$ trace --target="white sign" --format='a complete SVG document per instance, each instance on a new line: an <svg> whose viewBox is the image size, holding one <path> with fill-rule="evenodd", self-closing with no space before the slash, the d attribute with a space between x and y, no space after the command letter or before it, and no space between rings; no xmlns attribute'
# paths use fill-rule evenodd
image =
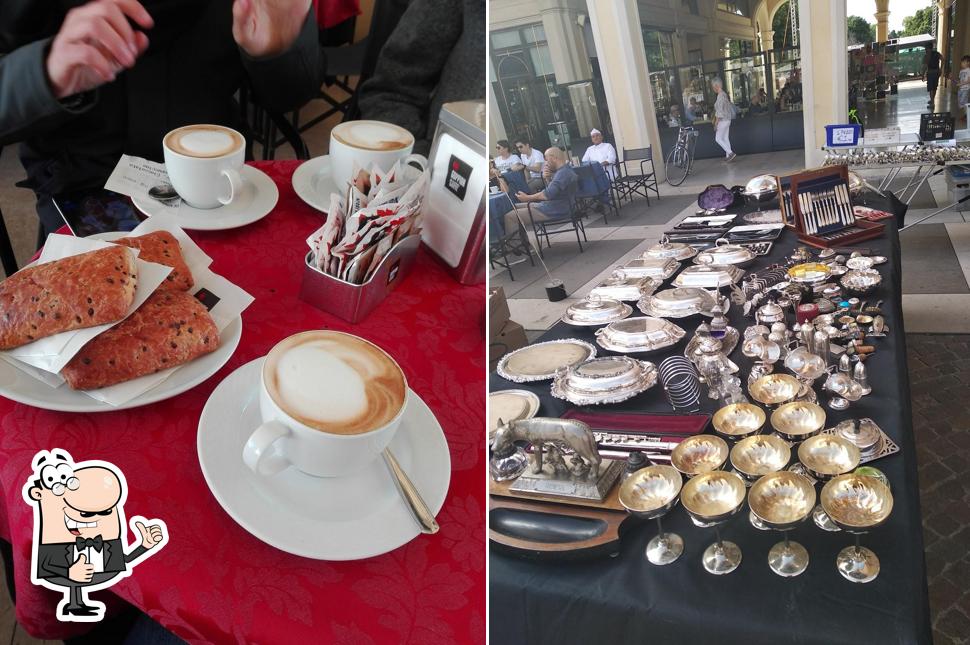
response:
<svg viewBox="0 0 970 645"><path fill-rule="evenodd" d="M849 127L844 128L832 128L832 145L854 145L855 141L855 128Z"/></svg>
<svg viewBox="0 0 970 645"><path fill-rule="evenodd" d="M891 128L870 129L866 129L864 138L866 146L873 145L900 144L900 127L889 127Z"/></svg>

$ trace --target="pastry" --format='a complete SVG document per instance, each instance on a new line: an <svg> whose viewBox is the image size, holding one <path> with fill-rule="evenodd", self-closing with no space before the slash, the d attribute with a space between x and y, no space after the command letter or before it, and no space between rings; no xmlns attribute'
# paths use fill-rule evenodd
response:
<svg viewBox="0 0 970 645"><path fill-rule="evenodd" d="M173 269L158 289L172 288L185 291L189 290L195 283L191 272L184 260L178 240L169 231L157 231L143 235L118 239L115 243L140 250L139 259L171 267Z"/></svg>
<svg viewBox="0 0 970 645"><path fill-rule="evenodd" d="M84 346L60 372L71 388L86 390L104 387L180 365L215 350L219 344L219 331L204 305L189 293L172 290L155 291L143 305L122 322L96 337Z"/></svg>
<svg viewBox="0 0 970 645"><path fill-rule="evenodd" d="M11 349L59 333L114 322L125 316L134 299L137 279L137 269L133 254L123 247L113 246L107 248L72 256L21 270L0 283L0 349Z"/></svg>

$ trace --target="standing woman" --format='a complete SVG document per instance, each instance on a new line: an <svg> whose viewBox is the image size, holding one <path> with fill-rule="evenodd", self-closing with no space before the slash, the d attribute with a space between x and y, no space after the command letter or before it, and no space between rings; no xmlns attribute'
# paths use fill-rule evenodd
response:
<svg viewBox="0 0 970 645"><path fill-rule="evenodd" d="M732 104L726 93L723 90L723 84L720 78L716 77L711 82L713 90L717 95L714 107L715 117L714 121L715 131L715 140L718 144L725 152L727 162L731 162L735 159L736 155L732 150L729 138L729 133L731 122L734 116L734 109Z"/></svg>

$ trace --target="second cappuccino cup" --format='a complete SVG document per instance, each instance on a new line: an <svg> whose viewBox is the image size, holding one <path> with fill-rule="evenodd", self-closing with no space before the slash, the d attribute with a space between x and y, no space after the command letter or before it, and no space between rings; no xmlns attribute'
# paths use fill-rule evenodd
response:
<svg viewBox="0 0 970 645"><path fill-rule="evenodd" d="M170 182L183 201L196 208L203 209L212 209L230 204L242 194L245 185L239 173L245 161L245 139L240 133L233 129L217 125L202 124L185 126L171 131L163 138L164 159Z"/></svg>
<svg viewBox="0 0 970 645"><path fill-rule="evenodd" d="M262 423L250 436L243 450L243 460L249 468L260 475L272 475L292 466L312 476L337 477L353 474L377 459L395 436L406 408L408 392L405 376L396 361L380 348L364 339L341 332L322 330L299 333L278 343L268 354L262 368L259 398Z"/></svg>

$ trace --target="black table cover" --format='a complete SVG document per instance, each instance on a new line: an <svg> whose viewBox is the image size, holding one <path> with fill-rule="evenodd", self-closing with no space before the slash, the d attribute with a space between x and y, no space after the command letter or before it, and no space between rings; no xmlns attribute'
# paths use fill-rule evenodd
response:
<svg viewBox="0 0 970 645"><path fill-rule="evenodd" d="M870 417L901 447L900 453L872 462L888 476L895 499L890 519L861 540L878 555L882 567L877 579L865 585L848 582L836 571L837 552L852 543L853 536L844 532L830 533L818 529L809 519L789 534L811 554L808 569L796 578L782 578L768 569L767 551L783 537L778 531L758 531L749 525L747 505L721 528L723 538L739 545L744 556L738 569L724 577L708 574L701 565L701 553L715 540L714 530L695 527L679 503L664 519L664 528L682 536L686 547L678 561L666 566L652 566L644 556L646 544L656 533L656 522L638 524L623 535L618 557L569 562L529 560L511 555L493 543L490 553L490 625L492 642L505 644L626 643L785 643L837 645L932 643L931 638L914 443L901 302L899 238L894 223L886 221L886 236L857 244L891 260L878 268L884 278L879 290L868 298L871 305L880 298L890 332L886 338L871 340L879 349L866 363L872 393L840 413L826 408L828 428L844 419ZM492 373L490 391L520 387L535 392L541 398L540 416L558 417L573 405L550 395L549 382L514 384ZM659 385L628 401L601 409L671 412ZM787 229L768 254L747 270L756 271L789 255L798 242L795 233ZM573 327L560 322L539 339L578 338L595 344L594 328ZM633 356L658 363L668 355L681 354L700 320L687 318L685 339L668 351ZM733 306L728 316L740 333L754 321L742 317L739 307ZM740 365L744 383L751 363L737 348L730 358ZM717 406L703 392L702 401L710 412ZM612 354L598 347L598 355ZM829 396L819 395L823 406Z"/></svg>

